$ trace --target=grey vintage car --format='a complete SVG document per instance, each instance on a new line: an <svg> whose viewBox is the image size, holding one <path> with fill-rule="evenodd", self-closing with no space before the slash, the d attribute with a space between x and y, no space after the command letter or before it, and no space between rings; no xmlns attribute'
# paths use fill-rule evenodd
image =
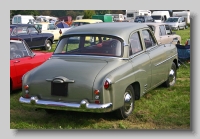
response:
<svg viewBox="0 0 200 139"><path fill-rule="evenodd" d="M133 112L135 105L133 103L150 90L164 83L168 87L173 86L176 81L176 71L178 67L177 49L174 44L166 44L158 45L153 33L148 25L128 22L114 22L110 23L91 24L73 28L67 31L62 35L50 60L47 61L38 67L25 74L22 79L22 96L18 99L22 104L36 108L45 108L49 113L49 110L64 110L101 113L99 112L114 112L118 117L123 119L128 117Z"/></svg>

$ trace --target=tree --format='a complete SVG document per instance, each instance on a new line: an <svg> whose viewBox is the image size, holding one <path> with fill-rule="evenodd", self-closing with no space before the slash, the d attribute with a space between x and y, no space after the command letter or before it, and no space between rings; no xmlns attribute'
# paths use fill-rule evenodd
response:
<svg viewBox="0 0 200 139"><path fill-rule="evenodd" d="M110 10L95 10L95 12L97 15L101 15L110 14Z"/></svg>
<svg viewBox="0 0 200 139"><path fill-rule="evenodd" d="M35 16L39 15L39 12L36 10L11 10L10 12L12 17L13 16L18 14L25 15L31 15Z"/></svg>
<svg viewBox="0 0 200 139"><path fill-rule="evenodd" d="M95 15L96 14L94 10L84 10L84 14L83 19L91 19L93 15Z"/></svg>
<svg viewBox="0 0 200 139"><path fill-rule="evenodd" d="M66 16L68 16L66 14L66 10L51 10L51 16L59 17Z"/></svg>

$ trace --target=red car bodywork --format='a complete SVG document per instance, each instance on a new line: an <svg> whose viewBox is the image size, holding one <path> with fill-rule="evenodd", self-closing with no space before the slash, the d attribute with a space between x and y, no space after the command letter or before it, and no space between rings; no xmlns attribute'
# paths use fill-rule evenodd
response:
<svg viewBox="0 0 200 139"><path fill-rule="evenodd" d="M12 59L10 59L10 91L14 90L19 89L22 87L22 76L27 72L36 67L40 65L51 57L52 53L53 52L45 52L33 51L29 49L31 48L26 48L33 53L30 53L35 55L30 55L23 57L16 58ZM24 43L25 46L26 44L25 49L28 45L23 40L18 40ZM11 40L10 41L11 43Z"/></svg>

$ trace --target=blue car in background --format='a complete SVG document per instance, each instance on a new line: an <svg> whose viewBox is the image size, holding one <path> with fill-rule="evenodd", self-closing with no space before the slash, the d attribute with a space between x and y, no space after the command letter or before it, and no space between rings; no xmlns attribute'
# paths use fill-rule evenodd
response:
<svg viewBox="0 0 200 139"><path fill-rule="evenodd" d="M11 25L10 26L10 38L15 38L24 39L31 49L36 48L42 48L46 50L50 50L52 49L52 45L54 40L54 35L51 33L42 33L36 29L34 25L32 24L13 24Z"/></svg>

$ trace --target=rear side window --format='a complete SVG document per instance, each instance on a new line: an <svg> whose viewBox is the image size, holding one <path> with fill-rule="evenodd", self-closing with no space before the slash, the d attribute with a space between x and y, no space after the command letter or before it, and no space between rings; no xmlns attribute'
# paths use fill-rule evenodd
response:
<svg viewBox="0 0 200 139"><path fill-rule="evenodd" d="M129 55L135 54L136 53L142 51L142 47L140 39L139 34L137 31L136 33L132 34L129 41L130 41L131 48L129 52Z"/></svg>
<svg viewBox="0 0 200 139"><path fill-rule="evenodd" d="M145 45L146 48L149 48L156 45L156 42L153 37L149 30L143 30L142 32Z"/></svg>
<svg viewBox="0 0 200 139"><path fill-rule="evenodd" d="M53 24L49 24L48 26L48 30L55 30L56 28L57 27Z"/></svg>
<svg viewBox="0 0 200 139"><path fill-rule="evenodd" d="M31 27L30 28L29 26L28 31L30 34L35 34L39 32L35 29L37 28Z"/></svg>
<svg viewBox="0 0 200 139"><path fill-rule="evenodd" d="M19 23L17 21L17 17L14 17L13 22L15 23Z"/></svg>

